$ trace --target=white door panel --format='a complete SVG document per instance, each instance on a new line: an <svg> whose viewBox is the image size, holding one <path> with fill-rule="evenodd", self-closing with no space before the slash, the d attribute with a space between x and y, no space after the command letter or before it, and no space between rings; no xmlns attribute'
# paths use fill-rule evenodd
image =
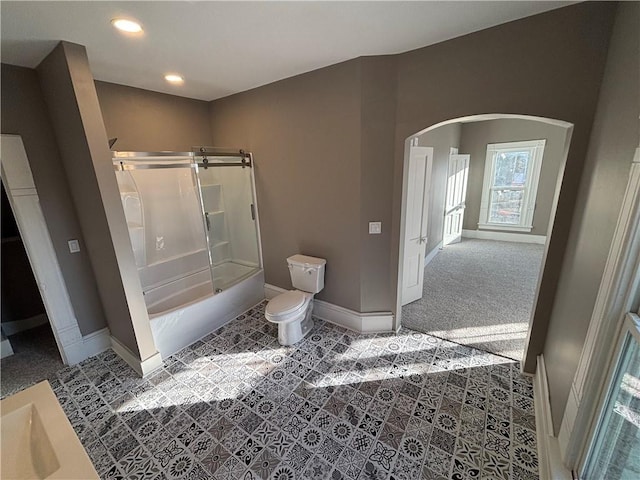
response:
<svg viewBox="0 0 640 480"><path fill-rule="evenodd" d="M412 146L410 152L407 188L407 204L405 226L405 244L403 268L403 274L402 305L409 303L422 298L424 271L424 258L426 253L427 231L427 226L431 173L433 157L433 147Z"/></svg>
<svg viewBox="0 0 640 480"><path fill-rule="evenodd" d="M445 213L443 240L443 246L461 241L468 178L470 155L466 154L451 154L449 160L445 208Z"/></svg>

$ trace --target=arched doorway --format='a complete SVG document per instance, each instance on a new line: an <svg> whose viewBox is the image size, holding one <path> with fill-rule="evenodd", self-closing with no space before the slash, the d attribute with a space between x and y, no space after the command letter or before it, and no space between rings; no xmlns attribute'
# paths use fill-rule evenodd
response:
<svg viewBox="0 0 640 480"><path fill-rule="evenodd" d="M540 267L529 273L529 309L524 320L520 319L505 330L501 324L491 325L491 318L484 318L485 324L476 320L491 315L491 308L478 313L478 318L468 318L470 325L456 325L456 316L461 308L455 303L469 286L462 286L458 292L446 291L452 304L437 314L449 322L447 329L439 325L430 330L428 325L422 330L453 341L489 350L488 342L510 347L509 357L522 361L531 336L534 315L544 267L573 127L571 123L554 119L514 114L484 114L456 118L432 125L405 138L398 286L397 325L405 325L408 310L401 305L412 299L406 295L407 286L424 279L424 265L436 256L443 243L444 228L454 225L458 228L457 239L470 238L508 242L522 245L537 244ZM491 165L499 147L519 149L524 140L538 140L546 150L546 157L541 153L536 163L532 157L528 167L522 163L509 185L492 185L492 178L496 178L496 164ZM473 199L460 196L461 191L466 189L470 170L474 173L468 188L473 189ZM475 147L470 159L459 158L471 144ZM424 181L424 188L416 194L417 174ZM514 155L508 155L498 166L516 162ZM530 175L526 180L524 174L533 173L536 167L538 176L532 184ZM493 331L497 337L478 339L478 327L485 338ZM527 134L526 125L540 127ZM434 140L437 133L445 131L438 142ZM416 168L416 162L424 162L424 168ZM473 292L476 297L483 298L483 292ZM421 293L426 293L423 284L418 287ZM498 202L497 190L502 196L502 203ZM546 132L556 132L551 140ZM466 308L476 308L471 300ZM472 213L464 220L462 212ZM499 298L490 298L493 303L499 303ZM502 349L491 353L506 354ZM450 218L453 211L459 218ZM423 214L415 213L422 207ZM431 298L432 303L440 300Z"/></svg>

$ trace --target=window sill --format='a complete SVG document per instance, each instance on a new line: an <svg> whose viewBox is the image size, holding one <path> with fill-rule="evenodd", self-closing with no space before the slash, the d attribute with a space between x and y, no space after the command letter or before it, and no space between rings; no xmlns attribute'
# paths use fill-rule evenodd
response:
<svg viewBox="0 0 640 480"><path fill-rule="evenodd" d="M479 223L478 228L482 230L510 231L515 232L531 232L533 227L531 226L506 225L502 224L483 224Z"/></svg>

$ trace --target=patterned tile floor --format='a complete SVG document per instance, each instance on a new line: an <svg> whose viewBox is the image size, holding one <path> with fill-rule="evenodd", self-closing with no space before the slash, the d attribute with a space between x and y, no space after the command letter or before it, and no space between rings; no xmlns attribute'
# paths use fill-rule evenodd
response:
<svg viewBox="0 0 640 480"><path fill-rule="evenodd" d="M317 320L313 331L295 347L282 347L277 343L275 327L263 318L264 303L165 361L165 367L148 379L141 379L111 350L73 367L64 367L50 383L102 478L215 479L245 480L260 479L368 479L538 479L532 381L520 375L516 362L406 329L396 334L361 335Z"/></svg>

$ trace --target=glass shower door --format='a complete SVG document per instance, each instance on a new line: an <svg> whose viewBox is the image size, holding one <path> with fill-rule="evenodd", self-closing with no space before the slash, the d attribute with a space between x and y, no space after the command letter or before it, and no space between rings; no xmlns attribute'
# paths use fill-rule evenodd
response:
<svg viewBox="0 0 640 480"><path fill-rule="evenodd" d="M225 156L196 157L202 204L209 241L209 250L214 288L216 292L225 290L258 271L261 265L251 162L248 156Z"/></svg>
<svg viewBox="0 0 640 480"><path fill-rule="evenodd" d="M156 315L213 294L213 289L204 224L201 213L196 168L191 157L153 157L148 155L137 157L128 156L118 160L116 174L135 258L149 314Z"/></svg>

